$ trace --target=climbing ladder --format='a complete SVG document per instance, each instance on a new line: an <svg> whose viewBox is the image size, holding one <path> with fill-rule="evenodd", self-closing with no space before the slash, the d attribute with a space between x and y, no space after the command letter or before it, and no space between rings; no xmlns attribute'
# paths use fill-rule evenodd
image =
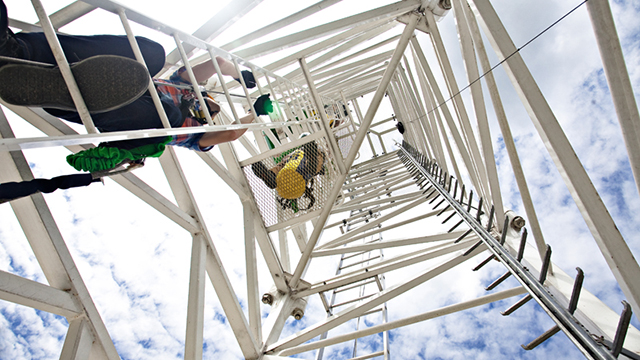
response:
<svg viewBox="0 0 640 360"><path fill-rule="evenodd" d="M593 359L640 358L640 332L630 324L632 313L640 311L640 269L489 0L405 0L344 14L323 24L256 44L256 40L308 18L340 1L323 0L221 46L214 38L250 11L259 11L260 0L234 0L191 35L113 0L80 0L51 15L46 13L40 0L31 0L40 22L32 24L10 19L12 28L45 32L87 132L82 134L41 110L3 104L0 120L0 182L27 180L34 178L23 150L60 146L77 153L99 142L225 130L249 129L237 142L218 145L219 156L199 152L203 168L212 169L237 196L243 208L246 285L233 283L224 264L220 237L210 231L200 208L205 201L194 196L176 151L169 147L159 161L175 201L148 185L133 172L112 175L111 179L185 230L192 238L183 358L200 360L213 345L205 340L205 283L208 275L229 331L237 341L238 354L247 359L324 358L364 359L392 357L396 329L514 297L525 295L501 315L519 316L516 310L533 299L556 325L536 339L522 339L523 349L532 350L561 330L584 356ZM221 103L222 112L203 127L171 129L151 77L148 86L165 128L98 134L55 35L59 28L98 9L121 22L137 60L144 63L135 38L138 25L155 31L159 41L172 42L175 47L158 78L165 78L184 65L200 103L204 91ZM575 281L556 264L542 233L488 59L480 28L501 60L511 80L581 212L624 295L624 311L619 315L582 286L583 272L579 270ZM45 284L0 270L0 299L64 317L69 324L60 359L119 359L121 355L90 293L42 194L9 202L49 283ZM526 214L504 209L481 79L486 82ZM499 263L506 272L491 284L473 283L489 293L466 301L453 296L446 305L436 304L420 290L444 276L478 279L476 274ZM321 170L309 174L300 195L290 196L282 188L271 186L259 168L276 169L301 149L306 155L317 154ZM454 16L469 87L458 87L437 21L446 16ZM588 0L597 36L611 35L613 25L607 0ZM223 77L215 57L231 60L237 70L250 69L258 82L255 89ZM258 96L269 93L274 101L274 112L243 125L236 123ZM39 138L15 137L3 109L8 109L47 135ZM620 122L624 133L633 133L633 106L621 99L632 89L623 82L611 86L615 104L631 109ZM619 65L622 54L606 48L612 41L601 41L605 71L629 76ZM198 84L191 67L209 60L218 72L206 85ZM632 170L640 164L637 138L626 141ZM394 306L409 297L420 306L394 316ZM461 95L462 90L471 92L474 117L469 113ZM493 291L510 278L517 280L511 288Z"/></svg>

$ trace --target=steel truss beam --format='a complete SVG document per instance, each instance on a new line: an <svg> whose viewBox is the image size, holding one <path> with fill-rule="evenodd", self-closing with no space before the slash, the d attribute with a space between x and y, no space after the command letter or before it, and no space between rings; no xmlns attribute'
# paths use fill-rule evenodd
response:
<svg viewBox="0 0 640 360"><path fill-rule="evenodd" d="M107 359L118 359L119 357L114 345L84 283L42 194L36 194L29 197L13 201L11 205L50 286L40 285L3 273L3 283L9 287L3 290L3 297L13 298L26 305L32 305L60 312L72 319L79 314L74 311L70 313L68 297L61 292L72 294L74 305L77 304L79 312L91 322L87 325L91 328L91 339L87 338L85 322L68 331L69 346L65 346L66 352L71 356L79 351L83 354L87 353L86 345L88 341L91 352ZM0 152L0 162L3 166L3 170L0 174L0 182L13 181L17 179L30 180L34 178L28 163L22 152ZM0 138L12 138L14 135L4 114L0 110ZM24 292L29 289L42 291L37 297ZM73 345L79 335L83 335L82 346ZM20 292L14 286L21 286Z"/></svg>
<svg viewBox="0 0 640 360"><path fill-rule="evenodd" d="M640 311L640 283L636 280L640 278L640 268L606 208L555 116L534 80L523 60L490 3L486 0L469 0L469 4L474 12L500 59L513 54L503 65L513 85L518 89L518 93L547 149L555 163L605 259L628 300L636 311Z"/></svg>
<svg viewBox="0 0 640 360"><path fill-rule="evenodd" d="M525 288L519 287L512 289L503 291L458 304L448 306L411 317L394 321L383 325L378 325L372 326L364 330L338 335L329 339L315 341L308 344L301 345L284 350L280 354L284 356L288 356L355 339L410 325L419 322L450 314L504 299L519 295L525 292Z"/></svg>

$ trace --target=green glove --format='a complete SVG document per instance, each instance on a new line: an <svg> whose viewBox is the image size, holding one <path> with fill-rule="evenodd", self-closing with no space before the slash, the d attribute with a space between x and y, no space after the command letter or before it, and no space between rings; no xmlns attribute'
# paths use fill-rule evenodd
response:
<svg viewBox="0 0 640 360"><path fill-rule="evenodd" d="M167 143L171 141L173 137L169 136L159 143L145 145L129 150L120 149L115 147L97 147L85 150L78 153L67 156L67 162L78 171L83 171L92 172L113 169L119 164L128 159L133 161L143 159L147 157L157 157L161 156Z"/></svg>
<svg viewBox="0 0 640 360"><path fill-rule="evenodd" d="M272 112L273 112L273 104L269 97L271 95L269 94L265 94L258 97L253 106L255 110L257 115L267 115Z"/></svg>

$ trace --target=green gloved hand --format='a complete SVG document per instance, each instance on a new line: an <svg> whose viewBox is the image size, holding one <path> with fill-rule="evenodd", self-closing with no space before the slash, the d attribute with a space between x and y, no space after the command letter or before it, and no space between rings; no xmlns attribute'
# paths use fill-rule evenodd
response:
<svg viewBox="0 0 640 360"><path fill-rule="evenodd" d="M265 94L258 97L253 106L255 110L257 115L267 115L272 112L273 112L273 103L270 99L270 94Z"/></svg>
<svg viewBox="0 0 640 360"><path fill-rule="evenodd" d="M157 157L161 156L167 143L171 141L172 137L168 136L160 143L149 144L128 150L122 149L115 147L109 147L101 146L85 150L78 153L67 156L67 162L78 171L83 171L92 172L112 169L127 159L134 161L150 157Z"/></svg>

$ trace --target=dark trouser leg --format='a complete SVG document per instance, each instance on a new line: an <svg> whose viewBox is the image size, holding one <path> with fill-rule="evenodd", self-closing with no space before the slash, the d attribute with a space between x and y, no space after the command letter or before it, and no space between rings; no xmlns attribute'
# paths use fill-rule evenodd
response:
<svg viewBox="0 0 640 360"><path fill-rule="evenodd" d="M162 124L150 96L146 94L132 103L116 110L98 114L92 114L92 118L97 128L103 132L133 130L149 128L161 128ZM97 55L118 55L134 59L134 55L126 36L103 35L89 36L72 36L60 35L59 40L67 58L70 63L76 62ZM27 58L31 60L55 64L55 59L43 33L20 33L15 36L27 44L26 48ZM165 53L163 47L157 43L142 37L136 37L149 71L152 76L161 70L165 61ZM79 116L76 112L53 109L44 109L51 114L71 122L82 123ZM177 110L172 103L163 103L164 107L173 126L180 126L182 117L174 114Z"/></svg>
<svg viewBox="0 0 640 360"><path fill-rule="evenodd" d="M14 38L13 33L9 30L8 25L8 18L6 6L2 0L0 0L0 56L23 58L23 47L21 43ZM4 62L0 62L0 67L6 63Z"/></svg>
<svg viewBox="0 0 640 360"><path fill-rule="evenodd" d="M7 33L8 27L8 18L7 9L3 1L1 0L0 1L0 38L3 38L3 35Z"/></svg>
<svg viewBox="0 0 640 360"><path fill-rule="evenodd" d="M85 36L59 35L58 38L67 59L69 63L74 63L87 58L98 55L116 55L130 58L136 60L126 36L105 35ZM53 54L44 34L40 33L19 33L14 36L19 40L25 43L25 59L53 64L56 64ZM165 62L165 53L164 49L160 44L143 37L136 37L139 46L146 64L151 76L155 76L162 68Z"/></svg>
<svg viewBox="0 0 640 360"><path fill-rule="evenodd" d="M92 114L92 118L97 128L102 132L120 131L146 129L158 128L162 128L163 126L151 97L148 92L132 103L115 110L103 113L96 114ZM166 112L172 127L181 127L183 120L180 110L175 106L171 100L165 98L161 98L165 112ZM53 109L45 109L49 114L75 123L82 124L79 115L75 112Z"/></svg>
<svg viewBox="0 0 640 360"><path fill-rule="evenodd" d="M19 33L13 36L8 27L8 12L3 0L0 0L0 55L17 57L56 65L55 58L43 33ZM57 35L69 63L73 63L97 55L116 55L130 58L136 60L126 36L105 35L87 36ZM136 37L139 46L151 75L155 76L164 66L165 54L163 47L159 44L143 37ZM18 47L19 52L13 51Z"/></svg>
<svg viewBox="0 0 640 360"><path fill-rule="evenodd" d="M148 128L159 128L163 127L150 95L146 94L139 99L128 105L113 111L92 115L93 121L98 129L105 132L143 129ZM58 38L69 63L73 63L97 55L116 55L136 59L126 36L105 35L87 36L81 36L59 35ZM55 65L56 61L44 34L40 33L18 33L14 37L19 45L20 55L2 53L4 43L1 40L8 38L8 27L7 12L4 2L0 0L0 51L0 55L14 56ZM161 70L165 62L165 53L163 47L157 43L143 37L136 37L137 41L150 74L154 76ZM163 101L163 106L170 120L171 125L177 127L181 126L183 119L179 111L171 101ZM79 116L76 112L52 109L44 109L53 115L77 123L82 123Z"/></svg>

